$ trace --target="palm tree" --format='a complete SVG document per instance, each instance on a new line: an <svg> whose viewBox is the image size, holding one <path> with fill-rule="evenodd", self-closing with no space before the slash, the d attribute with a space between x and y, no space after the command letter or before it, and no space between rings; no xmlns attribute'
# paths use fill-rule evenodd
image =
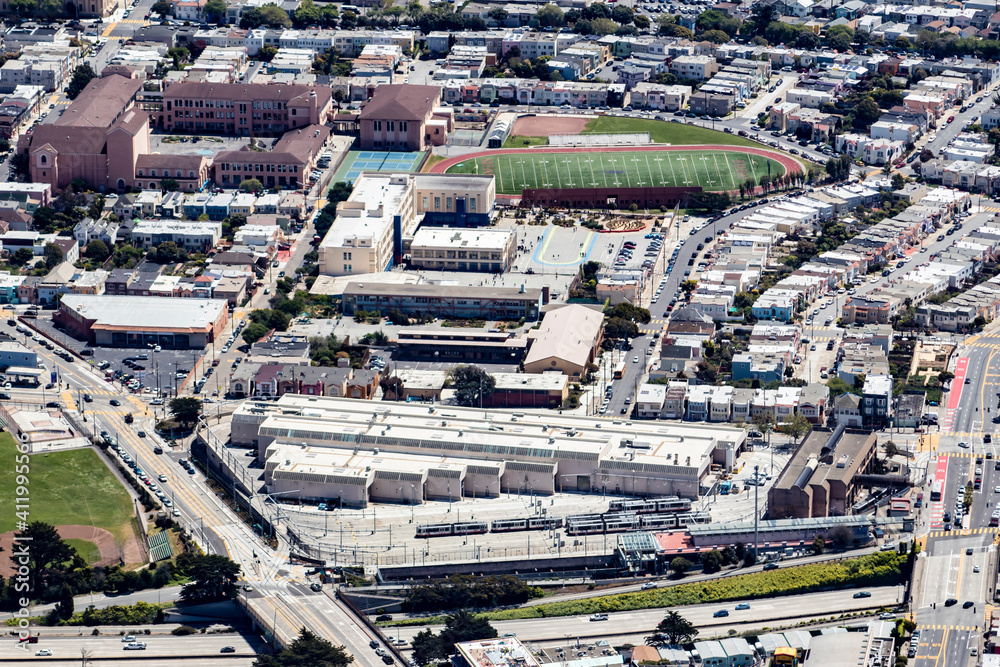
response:
<svg viewBox="0 0 1000 667"><path fill-rule="evenodd" d="M882 167L881 172L886 176L890 176L893 171L893 166L891 160L887 160Z"/></svg>

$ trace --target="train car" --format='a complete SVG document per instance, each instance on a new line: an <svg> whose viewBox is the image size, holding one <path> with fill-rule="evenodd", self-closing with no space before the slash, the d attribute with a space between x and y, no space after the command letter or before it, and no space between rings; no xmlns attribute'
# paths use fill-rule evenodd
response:
<svg viewBox="0 0 1000 667"><path fill-rule="evenodd" d="M635 499L633 500L614 500L609 503L609 512L624 512L647 513L656 511L656 500L641 500Z"/></svg>
<svg viewBox="0 0 1000 667"><path fill-rule="evenodd" d="M637 529L640 525L638 516L631 514L620 513L622 514L611 514L605 515L604 521L606 533L626 532Z"/></svg>
<svg viewBox="0 0 1000 667"><path fill-rule="evenodd" d="M656 502L657 507L656 511L660 513L671 512L690 512L692 505L690 500L676 497L658 499Z"/></svg>
<svg viewBox="0 0 1000 667"><path fill-rule="evenodd" d="M672 529L678 527L678 519L677 515L671 514L649 514L640 516L640 526L644 529Z"/></svg>
<svg viewBox="0 0 1000 667"><path fill-rule="evenodd" d="M547 517L541 518L535 517L527 520L527 529L532 530L544 530L561 528L563 524L563 519L560 517Z"/></svg>
<svg viewBox="0 0 1000 667"><path fill-rule="evenodd" d="M494 520L491 525L491 532L505 532L527 530L529 526L529 519L510 519Z"/></svg>
<svg viewBox="0 0 1000 667"><path fill-rule="evenodd" d="M565 520L566 524L584 521L599 521L603 520L604 514L584 514L582 515L571 515L566 517Z"/></svg>
<svg viewBox="0 0 1000 667"><path fill-rule="evenodd" d="M704 524L711 523L711 517L710 512L698 511L696 512L684 513L678 515L678 525L682 526Z"/></svg>
<svg viewBox="0 0 1000 667"><path fill-rule="evenodd" d="M453 534L458 535L480 534L484 534L488 532L488 524L485 522L464 522L452 524Z"/></svg>
<svg viewBox="0 0 1000 667"><path fill-rule="evenodd" d="M416 528L416 538L424 538L453 535L453 524L430 524L428 525L421 525Z"/></svg>
<svg viewBox="0 0 1000 667"><path fill-rule="evenodd" d="M603 534L605 531L605 525L602 519L572 522L567 521L566 526L566 534L571 535Z"/></svg>

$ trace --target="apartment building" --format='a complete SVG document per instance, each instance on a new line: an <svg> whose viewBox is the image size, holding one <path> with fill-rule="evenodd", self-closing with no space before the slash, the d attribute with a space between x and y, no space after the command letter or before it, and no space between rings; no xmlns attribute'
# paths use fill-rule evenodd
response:
<svg viewBox="0 0 1000 667"><path fill-rule="evenodd" d="M710 78L720 69L714 57L707 55L687 55L677 57L672 60L670 64L670 72L681 79L705 80Z"/></svg>
<svg viewBox="0 0 1000 667"><path fill-rule="evenodd" d="M288 84L269 85L263 84L242 84L179 82L169 86L163 94L162 125L167 132L208 132L240 136L273 136L312 125L324 125L332 107L332 92L330 88Z"/></svg>
<svg viewBox="0 0 1000 667"><path fill-rule="evenodd" d="M136 244L146 248L152 248L169 241L189 252L207 252L220 240L222 229L222 223L210 221L194 221L144 220L136 223L131 232L131 240Z"/></svg>

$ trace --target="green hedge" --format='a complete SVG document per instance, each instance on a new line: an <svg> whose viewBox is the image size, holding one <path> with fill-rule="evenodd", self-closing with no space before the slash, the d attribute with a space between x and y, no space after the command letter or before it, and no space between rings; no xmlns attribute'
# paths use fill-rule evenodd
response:
<svg viewBox="0 0 1000 667"><path fill-rule="evenodd" d="M728 577L710 581L676 585L650 590L487 612L482 615L492 621L591 614L671 607L734 600L781 596L836 589L892 585L903 582L908 556L893 552L880 552L842 561L783 567L777 570ZM425 625L435 623L434 617L401 621L392 625Z"/></svg>

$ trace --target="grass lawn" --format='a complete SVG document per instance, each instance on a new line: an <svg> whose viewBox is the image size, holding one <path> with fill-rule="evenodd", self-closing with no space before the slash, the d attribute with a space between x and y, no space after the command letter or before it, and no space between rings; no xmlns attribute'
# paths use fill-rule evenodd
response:
<svg viewBox="0 0 1000 667"><path fill-rule="evenodd" d="M92 565L100 561L100 553L96 544L88 540L72 538L63 540L81 556L88 565Z"/></svg>
<svg viewBox="0 0 1000 667"><path fill-rule="evenodd" d="M548 137L524 136L509 136L503 144L503 148L522 148L530 146L545 146L548 142Z"/></svg>
<svg viewBox="0 0 1000 667"><path fill-rule="evenodd" d="M131 534L130 520L133 516L132 499L93 449L81 449L31 455L29 461L29 521L41 521L54 525L83 525L104 528L122 540ZM15 466L16 446L12 436L4 431L0 436L0 488L6 491L0 495L0 533L15 530L16 476Z"/></svg>
<svg viewBox="0 0 1000 667"><path fill-rule="evenodd" d="M501 154L467 160L450 168L449 173L495 174L497 194L518 194L525 188L656 187L699 185L710 191L737 191L740 183L770 173L776 175L784 173L784 169L779 163L755 154L720 151L685 151L603 152L595 150L591 152Z"/></svg>
<svg viewBox="0 0 1000 667"><path fill-rule="evenodd" d="M683 123L675 123L650 119L623 117L601 116L587 123L584 134L618 134L649 133L652 142L678 145L711 144L761 147L758 143L739 136Z"/></svg>
<svg viewBox="0 0 1000 667"><path fill-rule="evenodd" d="M652 142L677 145L709 144L760 147L760 144L736 135L686 124L651 119L609 116L599 116L588 123L583 134L620 134L649 133ZM505 142L503 148L518 148L537 145L547 145L548 137L510 136Z"/></svg>

